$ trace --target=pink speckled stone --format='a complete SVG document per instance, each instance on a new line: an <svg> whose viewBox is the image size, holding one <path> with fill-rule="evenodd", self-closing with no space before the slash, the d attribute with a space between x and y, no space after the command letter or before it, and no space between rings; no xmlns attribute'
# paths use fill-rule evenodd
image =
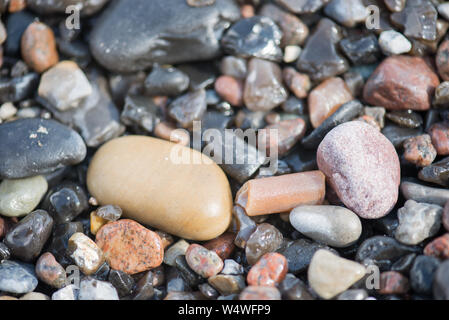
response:
<svg viewBox="0 0 449 320"><path fill-rule="evenodd" d="M318 168L326 175L327 180L336 192L341 201L350 209L363 218L374 219L382 217L389 213L396 203L398 198L398 189L400 182L400 165L398 156L395 149L388 139L373 127L361 121L352 121L340 125L329 132L318 147L317 158Z"/></svg>

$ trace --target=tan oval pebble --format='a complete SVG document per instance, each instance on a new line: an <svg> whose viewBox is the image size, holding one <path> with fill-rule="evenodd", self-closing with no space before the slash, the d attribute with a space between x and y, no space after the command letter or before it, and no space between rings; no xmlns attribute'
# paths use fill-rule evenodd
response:
<svg viewBox="0 0 449 320"><path fill-rule="evenodd" d="M127 219L123 219L118 221L109 223L103 226L98 232L96 236L96 243L101 248L108 263L113 269L122 271L131 274L142 272L157 267L162 264L164 252L162 241L156 233L144 227L135 221Z"/></svg>
<svg viewBox="0 0 449 320"><path fill-rule="evenodd" d="M126 136L109 141L98 150L91 162L87 175L87 185L90 193L97 199L100 204L115 204L122 208L125 216L177 236L188 239L197 240L210 240L222 234L228 227L231 220L232 198L229 183L223 171L206 156L192 149L154 138L141 136ZM178 160L178 156L183 153L191 160L187 163Z"/></svg>

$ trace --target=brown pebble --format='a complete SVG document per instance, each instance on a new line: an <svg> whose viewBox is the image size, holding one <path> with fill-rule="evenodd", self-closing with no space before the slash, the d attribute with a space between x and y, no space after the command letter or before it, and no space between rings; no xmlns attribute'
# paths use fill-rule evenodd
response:
<svg viewBox="0 0 449 320"><path fill-rule="evenodd" d="M243 103L243 81L227 75L222 75L216 79L214 87L216 92L220 95L220 97L234 106L241 106Z"/></svg>
<svg viewBox="0 0 449 320"><path fill-rule="evenodd" d="M306 124L302 118L295 118L297 119L284 120L277 123L269 125L263 129L258 131L258 141L260 150L264 145L266 148L266 153L269 157L272 151L276 150L278 155L281 156L285 155L304 135L306 131Z"/></svg>
<svg viewBox="0 0 449 320"><path fill-rule="evenodd" d="M427 166L431 164L434 160L436 158L437 152L432 144L431 137L427 134L423 134L425 135L416 136L408 139L404 141L403 145L404 149L404 158L409 162L414 164L418 166Z"/></svg>
<svg viewBox="0 0 449 320"><path fill-rule="evenodd" d="M248 215L252 216L276 213L287 212L300 205L314 205L321 204L324 199L325 193L325 175L320 171L311 171L272 177L250 180L245 183L238 192L236 196L235 203L243 207Z"/></svg>
<svg viewBox="0 0 449 320"><path fill-rule="evenodd" d="M280 122L281 121L281 117L280 117L279 113L273 112L269 112L265 117L265 122L266 122L270 125L276 124ZM260 135L260 132L259 133Z"/></svg>
<svg viewBox="0 0 449 320"><path fill-rule="evenodd" d="M449 230L449 200L448 200L445 205L443 211L442 219L442 223L444 227L448 232Z"/></svg>
<svg viewBox="0 0 449 320"><path fill-rule="evenodd" d="M123 219L118 221L109 223L102 227L96 235L96 243L103 251L106 260L113 269L122 271L131 274L142 272L161 265L163 259L164 251L161 238L154 232L147 229L135 221L127 219Z"/></svg>
<svg viewBox="0 0 449 320"><path fill-rule="evenodd" d="M3 239L3 238L7 232L7 229L6 222L1 216L0 218L0 240Z"/></svg>
<svg viewBox="0 0 449 320"><path fill-rule="evenodd" d="M254 16L255 15L255 11L253 6L248 4L244 4L246 5L242 5L240 9L242 18L250 18Z"/></svg>
<svg viewBox="0 0 449 320"><path fill-rule="evenodd" d="M207 249L213 251L223 260L228 259L233 252L235 248L234 240L235 238L235 234L230 232L227 232L222 235L205 243L204 246Z"/></svg>
<svg viewBox="0 0 449 320"><path fill-rule="evenodd" d="M309 76L305 74L297 72L293 67L288 67L283 70L283 80L290 90L294 93L296 97L301 99L306 98L311 87L311 82Z"/></svg>
<svg viewBox="0 0 449 320"><path fill-rule="evenodd" d="M54 34L52 30L48 26L43 23L36 21L29 25L22 36L21 47L22 56L27 65L40 74L58 63L59 59Z"/></svg>
<svg viewBox="0 0 449 320"><path fill-rule="evenodd" d="M258 286L248 286L243 290L239 296L239 300L281 300L281 295L279 291L276 287Z"/></svg>
<svg viewBox="0 0 449 320"><path fill-rule="evenodd" d="M441 42L440 47L439 45L435 59L435 60L438 71L439 74L444 81L448 81L449 79L449 40L446 40Z"/></svg>
<svg viewBox="0 0 449 320"><path fill-rule="evenodd" d="M36 263L35 270L37 276L40 280L53 287L57 288L61 288L65 286L67 277L66 276L66 272L64 268L57 262L55 258L51 253L47 252L47 253L42 254Z"/></svg>
<svg viewBox="0 0 449 320"><path fill-rule="evenodd" d="M214 251L209 250L202 246L198 244L191 244L187 250L185 256L187 263L193 271L205 278L209 278L218 274L222 269L224 265L223 261L220 258Z"/></svg>
<svg viewBox="0 0 449 320"><path fill-rule="evenodd" d="M8 11L11 13L18 12L25 9L26 7L26 0L10 0L9 5Z"/></svg>
<svg viewBox="0 0 449 320"><path fill-rule="evenodd" d="M154 232L161 238L163 247L164 249L168 247L169 246L174 243L174 239L173 236L163 231L159 230L158 230Z"/></svg>
<svg viewBox="0 0 449 320"><path fill-rule="evenodd" d="M422 57L401 56L393 56L385 59L375 70L368 80L364 88L363 98L372 105L382 106L391 110L403 110L407 109L418 110L428 110L431 105L431 98L436 88L440 83L438 77Z"/></svg>
<svg viewBox="0 0 449 320"><path fill-rule="evenodd" d="M288 263L286 258L282 254L271 252L273 253L268 253L262 256L254 266L249 270L247 277L247 284L254 286L275 286L282 282L286 275L288 270Z"/></svg>
<svg viewBox="0 0 449 320"><path fill-rule="evenodd" d="M310 116L310 120L314 128L316 128L342 105L354 99L346 83L341 78L333 77L324 81L311 91L308 98L308 104Z"/></svg>
<svg viewBox="0 0 449 320"><path fill-rule="evenodd" d="M435 123L437 124L433 124L429 130L429 133L432 139L432 142L438 154L442 156L449 155L449 124L447 123Z"/></svg>
<svg viewBox="0 0 449 320"><path fill-rule="evenodd" d="M176 126L170 123L166 122L161 122L156 125L154 133L156 137L179 144L184 146L188 146L190 143L190 136L183 130L177 130Z"/></svg>
<svg viewBox="0 0 449 320"><path fill-rule="evenodd" d="M384 272L380 275L380 288L378 292L381 294L404 294L408 292L410 288L408 279L404 276L398 272L392 271Z"/></svg>
<svg viewBox="0 0 449 320"><path fill-rule="evenodd" d="M426 245L424 249L424 254L429 256L433 256L437 258L443 259L449 259L449 233L447 233L435 239Z"/></svg>

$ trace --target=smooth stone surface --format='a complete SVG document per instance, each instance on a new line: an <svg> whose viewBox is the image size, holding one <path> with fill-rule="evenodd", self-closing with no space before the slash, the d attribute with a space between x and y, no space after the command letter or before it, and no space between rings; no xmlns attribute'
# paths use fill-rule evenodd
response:
<svg viewBox="0 0 449 320"><path fill-rule="evenodd" d="M440 300L448 300L449 298L449 260L447 260L440 265L435 273L433 283L432 289L435 299Z"/></svg>
<svg viewBox="0 0 449 320"><path fill-rule="evenodd" d="M403 146L404 151L403 156L405 160L418 166L423 167L429 166L434 160L437 155L437 152L434 147L431 140L430 136L426 134L410 138L404 141Z"/></svg>
<svg viewBox="0 0 449 320"><path fill-rule="evenodd" d="M53 225L53 220L47 212L43 210L36 210L25 217L12 227L5 236L4 242L10 250L12 255L23 261L29 262L35 259L40 253L45 244L50 237Z"/></svg>
<svg viewBox="0 0 449 320"><path fill-rule="evenodd" d="M101 266L105 260L102 250L98 247L96 243L87 236L81 232L77 232L72 235L68 241L67 253L69 254L73 261L80 269L85 275L90 275L95 273Z"/></svg>
<svg viewBox="0 0 449 320"><path fill-rule="evenodd" d="M279 285L279 289L281 293L283 298L287 300L314 300L307 287L305 283L289 272L284 279Z"/></svg>
<svg viewBox="0 0 449 320"><path fill-rule="evenodd" d="M133 274L146 271L152 268L158 267L162 263L164 251L161 238L154 232L147 229L135 221L127 219L122 219L118 221L109 223L101 228L96 235L96 242L98 246L103 252L106 261L113 269L122 271L129 274Z"/></svg>
<svg viewBox="0 0 449 320"><path fill-rule="evenodd" d="M356 214L346 208L335 206L322 205L320 206L300 206L292 210L289 216L290 222L296 230L308 237L316 241L335 247L346 247L357 241L361 234L362 230L362 226L360 220Z"/></svg>
<svg viewBox="0 0 449 320"><path fill-rule="evenodd" d="M399 226L396 230L395 237L397 240L405 244L411 245L415 245L420 243L424 240L433 236L439 231L441 224L441 218L443 210L442 206L424 203L419 203L413 200L407 200L402 208L398 209Z"/></svg>
<svg viewBox="0 0 449 320"><path fill-rule="evenodd" d="M436 271L440 264L440 262L437 258L421 255L416 258L410 271L410 283L412 288L414 292L430 295L432 294L432 284L434 277Z"/></svg>
<svg viewBox="0 0 449 320"><path fill-rule="evenodd" d="M67 252L69 238L75 233L78 232L83 232L83 226L81 222L70 222L67 223L56 225L53 232L51 241L47 249L54 255L56 259L61 265L66 266L72 264L72 260Z"/></svg>
<svg viewBox="0 0 449 320"><path fill-rule="evenodd" d="M119 297L117 291L111 283L90 278L85 278L80 282L80 286L78 300L119 300Z"/></svg>
<svg viewBox="0 0 449 320"><path fill-rule="evenodd" d="M207 107L206 98L206 94L205 90L201 89L200 90L194 91L189 92L177 98L170 104L168 114L169 112L170 117L177 121L182 127L187 128L192 127L193 121L197 121L201 120L206 111Z"/></svg>
<svg viewBox="0 0 449 320"><path fill-rule="evenodd" d="M5 179L14 179L23 178L48 173L64 166L77 164L85 158L86 154L86 146L78 133L71 129L52 120L36 119L22 119L0 125L0 178Z"/></svg>
<svg viewBox="0 0 449 320"><path fill-rule="evenodd" d="M54 256L51 253L47 252L40 256L36 263L35 270L38 279L51 286L55 288L63 288L66 284L67 278L66 271L56 260Z"/></svg>
<svg viewBox="0 0 449 320"><path fill-rule="evenodd" d="M139 136L128 136L113 140L102 146L95 155L90 165L87 175L87 183L90 193L102 204L115 204L121 207L125 216L164 231L187 239L202 240L210 240L222 234L228 226L231 219L232 199L228 181L224 173L210 159L196 151L154 138ZM172 152L179 161L180 152L187 153L191 160L190 164L177 164L169 159ZM204 163L200 165L193 165L193 156ZM173 188L173 181L177 181L176 188ZM177 198L177 202L172 201Z"/></svg>
<svg viewBox="0 0 449 320"><path fill-rule="evenodd" d="M151 72L145 80L144 87L145 85L145 94L152 96L176 96L180 94L188 88L190 81L189 77L183 72L173 67L167 67L155 65Z"/></svg>
<svg viewBox="0 0 449 320"><path fill-rule="evenodd" d="M400 166L398 156L393 146L384 136L371 126L359 121L352 121L340 125L329 132L318 147L317 158L318 167L326 176L341 201L350 209L362 218L375 219L386 215L394 206L398 198L398 187L400 183Z"/></svg>
<svg viewBox="0 0 449 320"><path fill-rule="evenodd" d="M405 128L401 127L391 124L386 124L382 131L382 134L392 143L395 148L400 148L407 139L415 137L422 134L423 132L421 128Z"/></svg>
<svg viewBox="0 0 449 320"><path fill-rule="evenodd" d="M219 55L220 49L219 39L226 28L240 17L239 9L233 1L217 0L214 5L202 7L190 7L185 0L159 0L155 1L137 0L130 6L128 0L120 0L113 3L102 13L92 32L90 39L90 48L94 57L105 67L116 71L129 72L146 69L154 63L169 64L211 59ZM189 41L185 41L186 37Z"/></svg>
<svg viewBox="0 0 449 320"><path fill-rule="evenodd" d="M161 108L156 105L151 97L149 97L138 95L128 95L125 99L125 104L122 112L120 116L121 122L127 126L138 126L143 129L149 132L153 132L158 124L160 123L162 116L162 112Z"/></svg>
<svg viewBox="0 0 449 320"><path fill-rule="evenodd" d="M175 260L177 256L181 255L185 255L186 252L190 244L186 241L183 239L181 239L167 249L165 250L164 255L163 262L168 265L171 266L175 266Z"/></svg>
<svg viewBox="0 0 449 320"><path fill-rule="evenodd" d="M248 286L241 292L239 296L239 300L281 300L281 294L277 288L276 287L258 286Z"/></svg>
<svg viewBox="0 0 449 320"><path fill-rule="evenodd" d="M30 300L35 301L46 300L50 300L50 297L42 293L36 292L31 292L22 296L19 300Z"/></svg>
<svg viewBox="0 0 449 320"><path fill-rule="evenodd" d="M330 299L346 290L353 284L364 277L366 271L364 266L353 261L339 257L326 250L319 250L314 254L308 270L308 280L311 287L319 296L325 299Z"/></svg>
<svg viewBox="0 0 449 320"><path fill-rule="evenodd" d="M226 295L237 294L241 292L245 287L245 278L240 275L226 275L220 274L209 278L208 281L209 284L219 291L220 294L226 296Z"/></svg>
<svg viewBox="0 0 449 320"><path fill-rule="evenodd" d="M409 40L400 33L396 31L392 30L386 30L381 33L379 37L379 45L385 55L389 56L390 55L396 55L403 54L408 52L412 49L412 45Z"/></svg>
<svg viewBox="0 0 449 320"><path fill-rule="evenodd" d="M3 180L0 185L0 214L10 217L18 217L26 215L35 209L47 191L48 185L46 180L42 175L28 178L11 180Z"/></svg>
<svg viewBox="0 0 449 320"><path fill-rule="evenodd" d="M346 27L353 27L359 23L364 22L368 16L368 11L364 4L361 0L332 0L325 6L324 13L336 21L340 24Z"/></svg>
<svg viewBox="0 0 449 320"><path fill-rule="evenodd" d="M403 196L408 200L410 199L419 202L423 202L437 205L444 206L449 199L449 190L444 189L440 188L435 188L422 185L413 182L407 181L403 181L401 184L400 189Z"/></svg>
<svg viewBox="0 0 449 320"><path fill-rule="evenodd" d="M205 278L209 278L218 274L222 270L223 266L223 262L219 256L213 251L209 250L202 246L197 244L191 244L187 250L185 255L187 263L193 271Z"/></svg>
<svg viewBox="0 0 449 320"><path fill-rule="evenodd" d="M285 277L287 273L288 269L288 263L286 258L282 255L278 253L272 252L264 255L260 258L254 266L252 266L247 275L247 281L248 285L257 286L277 286Z"/></svg>
<svg viewBox="0 0 449 320"><path fill-rule="evenodd" d="M415 128L419 127L423 124L423 120L420 114L417 113L411 110L399 110L397 111L393 111L386 114L387 119L388 119L402 127L411 128Z"/></svg>
<svg viewBox="0 0 449 320"><path fill-rule="evenodd" d="M20 294L31 292L35 289L38 284L38 279L35 277L33 269L30 265L20 263L13 261L5 260L0 265L0 291L11 293Z"/></svg>
<svg viewBox="0 0 449 320"><path fill-rule="evenodd" d="M339 42L339 47L348 58L354 65L358 65L371 64L376 62L380 55L380 49L378 43L377 37L372 34L356 34L345 38Z"/></svg>
<svg viewBox="0 0 449 320"><path fill-rule="evenodd" d="M228 29L221 39L221 45L224 51L229 54L246 58L252 57L280 62L282 59L282 51L279 46L280 46L282 36L282 32L275 22L271 18L264 16L253 16L253 17L239 20Z"/></svg>
<svg viewBox="0 0 449 320"><path fill-rule="evenodd" d="M68 6L74 5L80 7L82 15L90 15L95 13L103 8L103 6L110 0L27 0L27 6L33 10L37 12L42 14L57 13L65 13Z"/></svg>
<svg viewBox="0 0 449 320"><path fill-rule="evenodd" d="M71 284L58 290L53 293L51 299L54 300L70 300L68 301L76 300L78 299L79 289L73 284Z"/></svg>
<svg viewBox="0 0 449 320"><path fill-rule="evenodd" d="M224 262L224 266L220 273L226 275L240 275L244 274L244 270L242 265L238 264L235 260L229 259L225 259Z"/></svg>
<svg viewBox="0 0 449 320"><path fill-rule="evenodd" d="M297 65L298 70L305 72L315 81L321 81L327 78L341 74L348 70L349 66L348 61L338 53L336 45L342 38L341 32L338 26L329 19L323 18L312 33L308 38L301 54L298 60Z"/></svg>
<svg viewBox="0 0 449 320"><path fill-rule="evenodd" d="M283 236L281 232L274 226L270 224L266 223L262 223L257 226L256 230L252 233L247 242L245 250L246 258L250 265L254 265L264 254L278 250L281 246L283 242Z"/></svg>

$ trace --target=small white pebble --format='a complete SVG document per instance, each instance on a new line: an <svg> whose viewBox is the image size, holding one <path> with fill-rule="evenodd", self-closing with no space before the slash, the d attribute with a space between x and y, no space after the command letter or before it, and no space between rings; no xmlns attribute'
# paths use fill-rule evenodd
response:
<svg viewBox="0 0 449 320"><path fill-rule="evenodd" d="M283 59L285 63L291 63L297 60L302 51L301 47L292 45L288 45L290 46L286 46L284 52L284 57Z"/></svg>
<svg viewBox="0 0 449 320"><path fill-rule="evenodd" d="M388 56L391 55L397 55L409 52L411 50L412 46L411 42L404 36L400 33L396 31L392 30L383 31L380 35L378 43L384 54Z"/></svg>
<svg viewBox="0 0 449 320"><path fill-rule="evenodd" d="M17 108L10 102L6 102L0 106L0 119L2 120L6 120L14 116L17 112Z"/></svg>

